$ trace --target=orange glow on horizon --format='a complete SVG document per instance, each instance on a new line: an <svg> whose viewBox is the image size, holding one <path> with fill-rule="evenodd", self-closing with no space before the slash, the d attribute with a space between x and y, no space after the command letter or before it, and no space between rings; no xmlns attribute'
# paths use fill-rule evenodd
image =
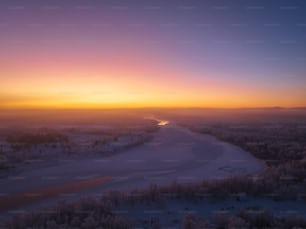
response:
<svg viewBox="0 0 306 229"><path fill-rule="evenodd" d="M17 62L13 55L0 63L3 67L1 73L6 76L2 81L0 87L0 109L83 109L118 108L165 107L205 107L222 108L261 107L276 106L289 107L306 106L306 91L301 84L301 88L284 88L268 85L251 85L246 82L234 82L212 72L194 73L189 77L190 73L179 68L168 64L151 53L139 53L138 57L131 57L129 52L118 54L114 53L94 56L84 53L82 59L79 54L75 59L70 54L59 58L51 53L43 55L39 53L30 57L20 55Z"/></svg>
<svg viewBox="0 0 306 229"><path fill-rule="evenodd" d="M279 89L271 92L269 89L255 88L248 87L247 85L232 85L224 83L207 80L206 82L187 82L178 80L174 81L165 79L147 80L129 76L129 80L125 79L121 79L122 84L115 79L109 80L99 79L88 82L84 79L79 78L75 78L73 83L68 81L48 77L45 81L41 81L34 79L9 85L1 89L0 96L0 109L34 109L38 108L47 109L89 109L112 108L130 108L153 107L210 107L217 108L264 107L273 106L292 107L305 106L305 99L306 95L298 91L292 91L288 89ZM257 93L258 89L262 93Z"/></svg>

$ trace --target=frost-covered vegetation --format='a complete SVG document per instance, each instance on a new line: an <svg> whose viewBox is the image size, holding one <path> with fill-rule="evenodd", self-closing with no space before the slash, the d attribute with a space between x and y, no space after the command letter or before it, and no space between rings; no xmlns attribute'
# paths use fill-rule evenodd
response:
<svg viewBox="0 0 306 229"><path fill-rule="evenodd" d="M256 182L267 195L272 195L278 198L304 198L306 185L305 181L306 173L306 119L305 110L272 110L265 111L245 111L232 114L224 120L213 118L208 118L180 119L179 123L196 132L212 135L224 141L238 146L251 153L256 157L264 161L267 167L263 173L259 174L256 178Z"/></svg>
<svg viewBox="0 0 306 229"><path fill-rule="evenodd" d="M107 200L102 200L98 201L92 198L86 198L72 204L64 203L59 204L55 207L51 209L46 209L38 213L31 213L23 215L20 215L9 222L5 225L2 226L12 228L46 228L50 229L63 228L84 228L88 229L101 228L114 228L123 229L132 228L133 222L126 218L119 216L115 215L112 211L112 203Z"/></svg>
<svg viewBox="0 0 306 229"><path fill-rule="evenodd" d="M167 204L171 206L168 201L174 201L176 205L182 202L182 206L187 202L193 203L196 206L207 206L212 201L217 201L222 204L225 199L230 199L240 202L247 201L248 198L258 197L264 194L267 189L263 189L255 180L245 177L210 181L193 184L183 184L173 183L167 186L159 187L152 185L145 189L128 192L112 191L99 198L87 198L71 203L61 203L55 207L41 210L35 213L29 213L17 216L4 225L10 228L108 228L163 228L163 222L159 217L153 216L148 216L144 219L130 215L129 209L139 208L145 212L145 208L158 209L163 209ZM237 208L235 212L222 207L217 211L212 212L211 217L204 217L200 213L194 214L193 210L185 207L181 214L181 218L173 218L170 225L175 228L281 228L306 227L306 220L294 214L288 214L284 216L277 216L267 208L250 206L252 207ZM171 217L171 215L165 215L160 218ZM151 213L148 210L146 214Z"/></svg>
<svg viewBox="0 0 306 229"><path fill-rule="evenodd" d="M255 124L252 123L244 125L224 125L217 124L203 127L199 126L190 127L195 131L208 134L213 135L222 140L237 145L253 154L258 158L264 160L268 166L279 165L292 161L297 161L306 159L306 128L299 124L289 124L285 123L276 125L270 124Z"/></svg>
<svg viewBox="0 0 306 229"><path fill-rule="evenodd" d="M128 125L120 126L116 125L112 126L77 126L67 127L63 126L53 127L31 127L10 127L0 129L0 169L4 170L15 167L21 163L28 163L40 161L50 161L62 158L77 157L81 156L86 157L96 155L103 156L107 156L114 153L143 143L151 139L152 133L158 129L156 122L149 120L140 120L138 124L133 122Z"/></svg>

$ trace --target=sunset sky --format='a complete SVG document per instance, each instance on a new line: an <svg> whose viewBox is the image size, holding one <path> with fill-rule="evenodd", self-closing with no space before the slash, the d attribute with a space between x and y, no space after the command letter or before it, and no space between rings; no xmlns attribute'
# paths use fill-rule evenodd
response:
<svg viewBox="0 0 306 229"><path fill-rule="evenodd" d="M306 0L233 0L181 1L177 0L161 1L73 0L21 0L1 0L0 5L0 109L21 108L102 108L135 107L255 107L281 106L286 107L306 106Z"/></svg>

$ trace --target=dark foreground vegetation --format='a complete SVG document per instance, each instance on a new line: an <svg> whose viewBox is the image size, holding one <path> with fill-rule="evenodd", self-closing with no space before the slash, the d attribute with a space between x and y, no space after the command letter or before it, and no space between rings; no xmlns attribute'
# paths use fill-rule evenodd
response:
<svg viewBox="0 0 306 229"><path fill-rule="evenodd" d="M62 203L52 208L41 210L35 213L19 215L4 225L9 228L136 228L163 228L159 218L154 216L145 220L128 218L120 213L120 209L126 209L138 207L151 206L154 208L163 206L167 201L171 200L176 202L187 201L200 205L204 205L209 201L220 201L221 203L226 199L233 199L236 201L246 201L247 198L265 197L272 187L248 177L239 177L222 180L217 180L209 181L193 184L181 184L173 183L167 186L159 187L152 185L146 189L132 191L128 193L117 191L112 191L98 198L85 198L73 203ZM172 227L195 228L298 228L306 228L306 219L297 217L293 214L289 214L283 217L277 217L271 212L268 208L261 208L251 207L238 209L236 212L226 211L215 212L211 218L206 218L193 214L191 209L185 209L183 218L174 220Z"/></svg>

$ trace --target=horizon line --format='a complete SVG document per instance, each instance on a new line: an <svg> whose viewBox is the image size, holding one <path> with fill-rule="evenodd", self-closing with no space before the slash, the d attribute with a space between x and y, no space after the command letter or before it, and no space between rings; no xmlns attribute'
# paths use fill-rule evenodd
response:
<svg viewBox="0 0 306 229"><path fill-rule="evenodd" d="M166 110L173 109L182 109L180 110L189 109L207 109L226 110L242 110L240 109L246 110L251 109L249 110L256 109L306 109L306 106L295 106L291 107L285 106L273 106L251 107L206 107L202 106L182 107L163 107L154 106L150 107L117 107L109 108L111 107L103 108L0 108L0 111L93 111L114 110L135 110L156 109L162 109Z"/></svg>

